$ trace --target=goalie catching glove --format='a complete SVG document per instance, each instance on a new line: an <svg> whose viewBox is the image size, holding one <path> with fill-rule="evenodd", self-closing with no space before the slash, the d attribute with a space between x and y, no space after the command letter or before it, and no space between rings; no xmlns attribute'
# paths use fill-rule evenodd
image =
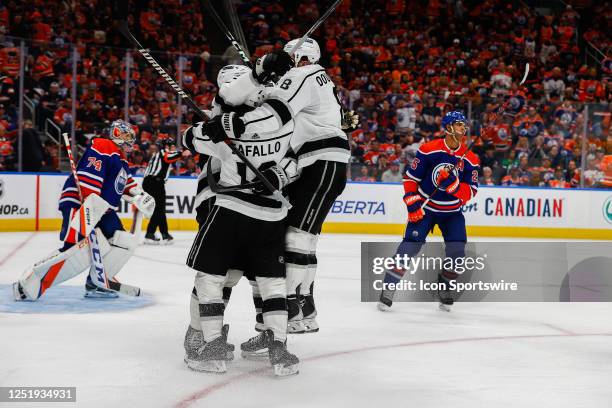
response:
<svg viewBox="0 0 612 408"><path fill-rule="evenodd" d="M245 125L241 118L234 112L226 113L217 116L202 125L203 132L215 143L225 142L229 141L232 137L239 139L245 130Z"/></svg>
<svg viewBox="0 0 612 408"><path fill-rule="evenodd" d="M290 55L284 51L277 51L263 56L258 59L253 69L253 75L260 84L265 84L272 80L276 76L281 77L291 69L294 65L294 63Z"/></svg>
<svg viewBox="0 0 612 408"><path fill-rule="evenodd" d="M289 182L289 178L286 172L283 168L276 165L271 166L266 168L260 168L260 170L265 177L272 185L276 190L282 190ZM270 193L263 183L264 182L259 181L257 185L252 189L254 193L259 194L268 194Z"/></svg>
<svg viewBox="0 0 612 408"><path fill-rule="evenodd" d="M155 201L153 197L138 187L138 190L136 190L136 194L124 194L122 197L125 201L134 205L138 210L142 212L145 217L150 218L154 211L155 205Z"/></svg>

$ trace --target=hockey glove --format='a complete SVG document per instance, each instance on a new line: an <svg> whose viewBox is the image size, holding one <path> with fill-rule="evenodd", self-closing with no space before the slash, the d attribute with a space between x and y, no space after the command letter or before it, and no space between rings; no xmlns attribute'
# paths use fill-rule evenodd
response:
<svg viewBox="0 0 612 408"><path fill-rule="evenodd" d="M407 207L408 212L408 216L409 222L416 223L423 219L424 215L424 211L422 207L424 199L420 194L416 193L406 193L403 199Z"/></svg>
<svg viewBox="0 0 612 408"><path fill-rule="evenodd" d="M352 111L345 111L342 118L341 127L344 132L351 132L355 130L359 127L359 115Z"/></svg>
<svg viewBox="0 0 612 408"><path fill-rule="evenodd" d="M274 186L276 190L280 190L286 186L289 182L289 178L287 174L283 168L277 165L273 165L269 167L264 169L260 169L267 180ZM261 180L252 190L255 194L268 194L270 193Z"/></svg>
<svg viewBox="0 0 612 408"><path fill-rule="evenodd" d="M436 183L439 189L446 192L450 194L454 194L459 187L459 180L453 171L449 171L448 169L442 169L438 174L436 179Z"/></svg>
<svg viewBox="0 0 612 408"><path fill-rule="evenodd" d="M277 51L266 55L265 55L257 60L253 70L253 75L260 84L265 84L270 81L276 76L282 76L291 69L294 65L292 58L286 51Z"/></svg>
<svg viewBox="0 0 612 408"><path fill-rule="evenodd" d="M203 125L203 133L209 137L214 143L227 142L231 137L240 138L245 129L244 123L240 117L233 112L220 114L204 124Z"/></svg>
<svg viewBox="0 0 612 408"><path fill-rule="evenodd" d="M154 198L149 194L143 191L143 193L135 197L132 204L140 211L142 212L145 217L150 218L154 211L156 204Z"/></svg>

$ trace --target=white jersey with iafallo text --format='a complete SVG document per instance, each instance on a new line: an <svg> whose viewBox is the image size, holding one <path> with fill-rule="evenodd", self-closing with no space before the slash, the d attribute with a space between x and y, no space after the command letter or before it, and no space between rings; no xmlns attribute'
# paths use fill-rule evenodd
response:
<svg viewBox="0 0 612 408"><path fill-rule="evenodd" d="M291 147L298 159L298 168L306 167L319 160L326 160L347 163L350 158L350 148L346 134L341 129L342 108L337 94L335 85L322 66L315 64L294 68L287 72L267 94L265 100L261 106L243 115L245 126L248 133L276 132L293 119L295 123L294 135L291 140ZM236 81L231 87L244 85Z"/></svg>
<svg viewBox="0 0 612 408"><path fill-rule="evenodd" d="M232 151L225 143L215 143L204 133L202 123L199 123L185 131L183 138L184 146L193 151L211 156L211 159L221 165L218 185L221 187L234 186L256 181L255 175ZM295 160L281 162L285 157L290 146L290 141L293 134L293 123L291 120L277 132L261 133L245 133L238 139L232 139L232 143L243 153L256 168L280 164L288 167L295 166ZM255 194L249 189L237 191L216 193L215 205L227 208L233 211L239 212L250 217L266 221L278 221L284 219L287 214L287 207L270 194ZM294 173L297 171L287 169L288 173Z"/></svg>

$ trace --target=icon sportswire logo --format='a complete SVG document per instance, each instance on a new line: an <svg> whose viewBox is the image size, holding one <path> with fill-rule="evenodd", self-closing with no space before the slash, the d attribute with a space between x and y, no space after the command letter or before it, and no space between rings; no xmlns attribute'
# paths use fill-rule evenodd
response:
<svg viewBox="0 0 612 408"><path fill-rule="evenodd" d="M603 216L606 221L611 224L612 224L612 196L610 196L604 201L603 208Z"/></svg>

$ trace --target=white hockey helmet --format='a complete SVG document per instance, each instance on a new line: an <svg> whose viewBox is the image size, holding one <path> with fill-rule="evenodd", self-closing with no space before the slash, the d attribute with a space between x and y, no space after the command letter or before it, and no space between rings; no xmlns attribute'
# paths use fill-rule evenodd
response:
<svg viewBox="0 0 612 408"><path fill-rule="evenodd" d="M217 84L219 88L224 84L232 82L247 72L249 72L252 70L250 68L244 65L226 65L218 72L217 79Z"/></svg>
<svg viewBox="0 0 612 408"><path fill-rule="evenodd" d="M307 57L310 63L314 64L318 62L321 56L320 48L318 44L313 38L307 37L300 47L295 51L293 56L295 61L296 67L303 57ZM298 43L299 39L293 39L287 43L284 47L284 51L290 54L296 44Z"/></svg>

